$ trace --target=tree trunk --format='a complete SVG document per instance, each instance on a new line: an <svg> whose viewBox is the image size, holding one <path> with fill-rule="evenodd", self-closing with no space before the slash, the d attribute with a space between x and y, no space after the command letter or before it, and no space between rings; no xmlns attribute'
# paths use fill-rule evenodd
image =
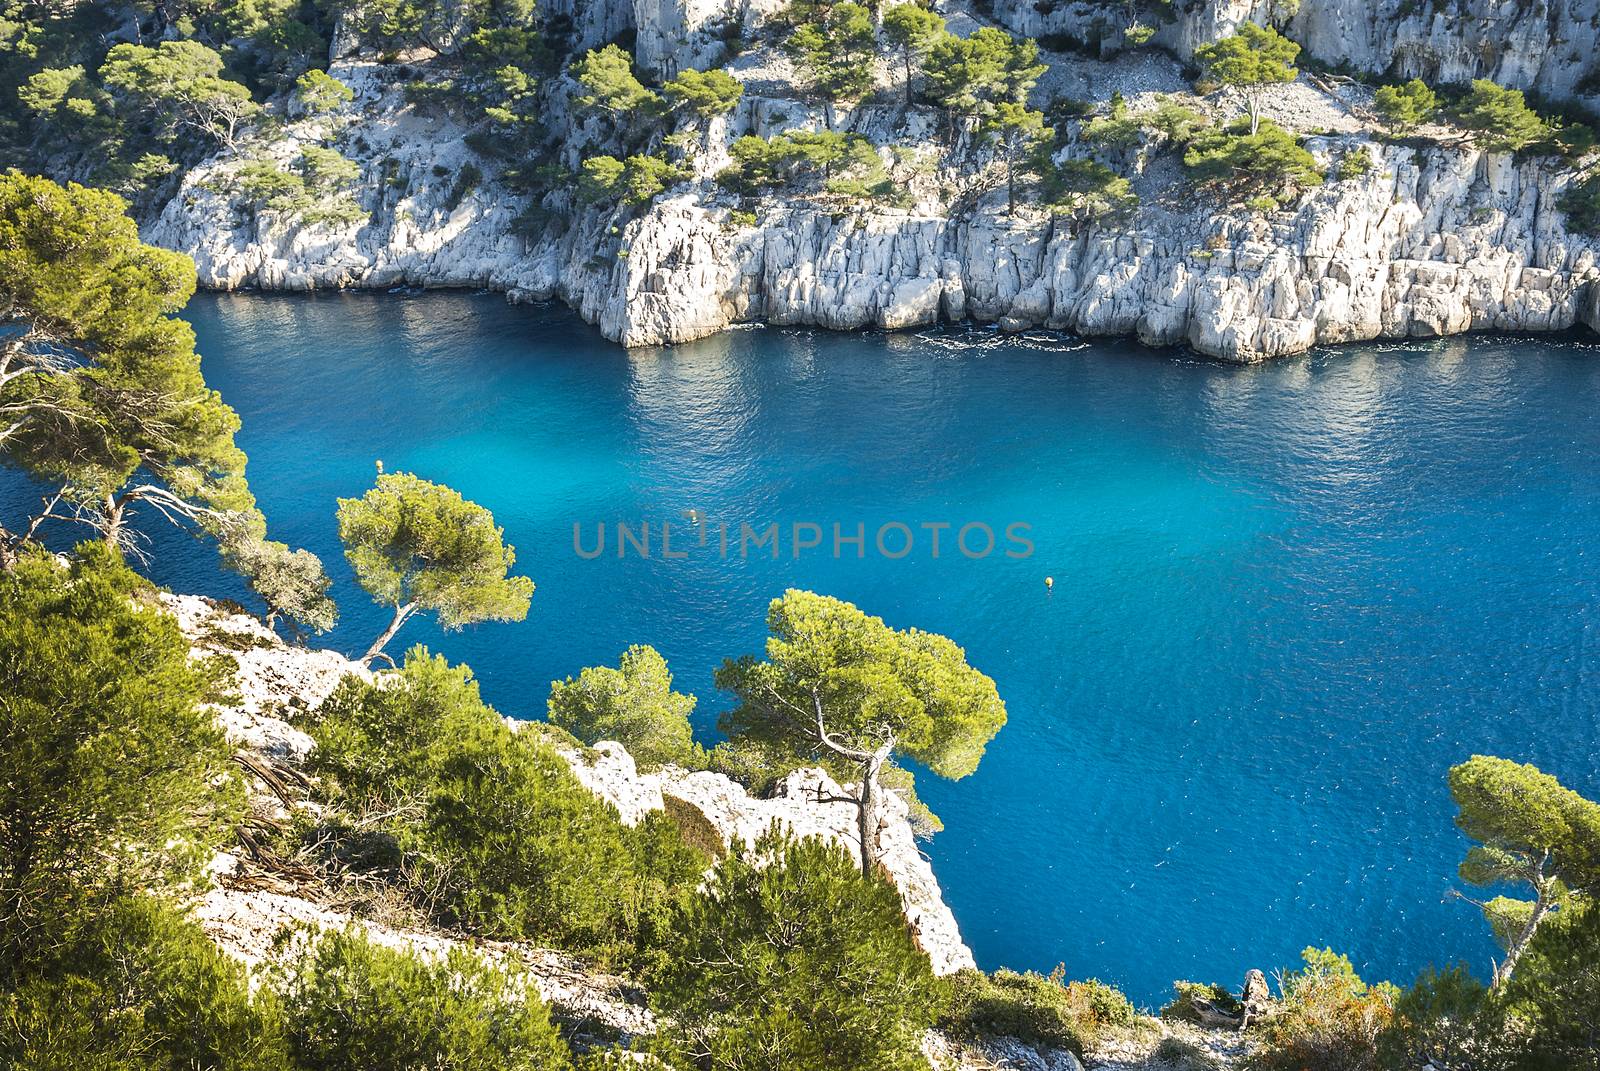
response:
<svg viewBox="0 0 1600 1071"><path fill-rule="evenodd" d="M862 778L858 796L858 824L863 877L869 878L874 874L879 857L877 841L879 800L882 790L879 780L881 770L893 748L893 741L882 745L862 763Z"/></svg>
<svg viewBox="0 0 1600 1071"><path fill-rule="evenodd" d="M389 625L374 641L359 661L364 666L368 665L383 652L383 649L413 612L415 608L415 603L397 604L392 620Z"/></svg>
<svg viewBox="0 0 1600 1071"><path fill-rule="evenodd" d="M1260 101L1256 91L1246 91L1250 120L1250 133L1253 137L1258 133L1260 122Z"/></svg>
<svg viewBox="0 0 1600 1071"><path fill-rule="evenodd" d="M125 501L109 493L105 498L103 511L104 525L102 537L104 542L108 547L117 548L124 523Z"/></svg>
<svg viewBox="0 0 1600 1071"><path fill-rule="evenodd" d="M1509 945L1505 959L1496 968L1491 988L1498 988L1509 979L1516 964L1532 939L1542 919L1550 910L1553 905L1550 897L1545 890L1540 890L1528 920Z"/></svg>

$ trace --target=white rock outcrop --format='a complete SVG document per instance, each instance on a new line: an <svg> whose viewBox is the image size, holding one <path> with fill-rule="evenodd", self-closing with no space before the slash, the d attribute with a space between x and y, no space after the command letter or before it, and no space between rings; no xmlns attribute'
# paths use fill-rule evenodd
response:
<svg viewBox="0 0 1600 1071"><path fill-rule="evenodd" d="M459 166L460 160L399 133L386 150L417 183L408 195L383 203L368 224L338 232L244 219L224 197L190 184L147 233L150 240L193 255L206 287L293 289L417 285L495 287L522 299L563 298L609 337L629 346L663 345L705 337L738 322L899 329L966 317L1014 330L1042 327L1095 335L1134 335L1152 345L1187 344L1204 353L1240 362L1296 353L1318 344L1450 334L1468 330L1541 331L1600 324L1600 241L1567 232L1557 203L1571 175L1546 163L1471 150L1362 145L1377 165L1359 180L1330 182L1293 210L1264 217L1169 200L1153 201L1125 222L1073 231L1054 222L982 212L952 218L878 209L844 211L772 205L754 227L730 228L728 210L706 202L708 188L663 199L612 239L628 256L605 260L594 255L609 240L600 222L587 218L560 239L536 244L514 233L514 212L485 189L446 209L431 165ZM1312 146L1328 159L1336 144L1327 139Z"/></svg>
<svg viewBox="0 0 1600 1071"><path fill-rule="evenodd" d="M218 720L236 744L276 763L296 764L312 749L310 737L282 720L293 712L315 709L347 675L372 678L365 669L335 652L289 646L254 618L200 597L167 595L162 598L199 654L226 654L238 664L230 691L239 698L216 708ZM770 798L751 797L742 786L719 774L671 769L641 774L623 745L604 742L587 753L563 751L580 782L614 805L625 822L636 823L646 812L663 809L669 796L695 809L722 835L725 844L754 841L776 821L798 837L819 836L842 845L859 860L854 806L825 800L843 794L840 787L819 769L792 772ZM880 842L882 866L900 890L909 924L938 974L946 974L975 965L926 858L919 852L902 802L890 792L883 803ZM260 899L255 891L219 889L209 899L219 916L246 920L255 909L288 910L279 899ZM233 938L245 952L258 938L239 932ZM256 928L269 937L274 927L264 921Z"/></svg>
<svg viewBox="0 0 1600 1071"><path fill-rule="evenodd" d="M856 808L848 802L828 802L844 796L844 789L818 768L791 772L767 798L755 797L724 775L706 771L690 772L672 767L640 774L630 754L618 743L603 740L588 757L571 751L566 755L580 781L617 807L625 822L635 823L646 813L664 808L669 797L692 807L707 819L730 847L736 842L752 844L775 823L798 838L819 837L843 846L859 861ZM900 891L909 924L937 974L943 975L976 965L942 896L930 864L918 849L903 802L891 792L885 798L879 840L881 864Z"/></svg>

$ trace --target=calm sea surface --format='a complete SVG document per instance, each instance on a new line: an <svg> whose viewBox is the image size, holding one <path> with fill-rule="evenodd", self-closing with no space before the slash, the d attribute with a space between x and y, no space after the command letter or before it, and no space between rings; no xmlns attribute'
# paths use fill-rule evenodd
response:
<svg viewBox="0 0 1600 1071"><path fill-rule="evenodd" d="M665 653L682 688L701 696L696 721L708 741L725 700L710 684L716 662L760 647L766 601L792 585L840 596L893 623L947 633L997 682L1011 716L976 775L955 784L924 776L921 790L948 827L926 849L979 963L1103 977L1153 1005L1176 977L1238 982L1246 968L1288 965L1311 942L1343 949L1371 976L1408 982L1424 964L1465 958L1484 971L1493 950L1471 908L1443 901L1464 843L1452 827L1445 769L1476 751L1533 761L1592 797L1600 793L1600 348L1592 336L1349 347L1246 369L1121 344L946 331L884 336L751 329L672 349L625 352L560 308L512 307L493 295L299 297L201 296L190 307L210 381L241 414L251 482L278 538L314 549L330 566L345 616L326 644L359 652L386 616L356 588L335 540L334 501L369 487L375 460L449 484L493 510L538 588L528 620L443 636L426 620L408 625L396 650L420 640L475 668L488 699L509 715L541 717L549 682L645 641ZM243 595L207 546L167 532L149 515L156 579L176 589ZM652 526L651 557L616 555L616 524ZM780 557L738 543L742 525L780 525ZM910 554L892 559L873 546L878 529L899 523L914 537ZM574 524L591 550L603 521L607 551L591 561L574 553ZM819 526L822 545L793 554L794 524ZM0 492L9 517L31 496L9 475ZM673 521L673 559L661 557L660 522ZM692 509L709 524L704 547L682 512ZM1010 524L1033 544L1030 557L1004 535ZM833 525L866 543L832 546ZM906 533L889 527L884 545L898 554ZM716 525L731 526L725 558Z"/></svg>

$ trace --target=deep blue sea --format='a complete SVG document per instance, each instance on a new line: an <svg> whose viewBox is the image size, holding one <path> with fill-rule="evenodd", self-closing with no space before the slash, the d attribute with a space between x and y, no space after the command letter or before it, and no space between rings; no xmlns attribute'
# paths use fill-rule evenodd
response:
<svg viewBox="0 0 1600 1071"><path fill-rule="evenodd" d="M474 666L488 699L509 715L541 717L549 682L648 642L666 655L708 741L723 705L710 673L723 657L760 650L766 602L792 585L840 596L891 622L949 634L998 685L1011 717L975 775L954 784L924 776L921 791L947 825L926 850L979 963L1102 977L1154 1006L1175 977L1238 982L1246 968L1286 966L1310 943L1343 949L1371 977L1408 982L1423 965L1465 958L1485 972L1493 949L1473 909L1443 900L1463 848L1444 781L1448 766L1478 751L1534 762L1592 797L1600 795L1600 352L1593 335L1356 346L1245 368L1119 343L950 329L895 335L749 329L674 348L625 352L559 307L512 307L494 295L199 296L190 307L210 381L241 414L251 482L277 538L316 550L334 574L344 619L325 644L359 652L386 617L355 587L335 540L334 501L369 487L376 461L450 484L493 511L538 589L527 621L446 635L418 620L401 634ZM172 533L149 514L155 579L176 589L243 596L209 546ZM652 524L652 557L616 557L616 523ZM737 548L742 524L780 526L781 558ZM965 524L994 530L995 550L969 558L954 543ZM898 522L915 540L904 558L878 553L875 532ZM574 524L589 548L604 521L608 551L592 561L574 553ZM794 524L819 526L823 543L793 556ZM831 541L835 522L846 536L865 526L865 555ZM10 476L0 504L13 519L27 496ZM1030 557L1007 557L1010 524L1033 544ZM673 559L660 557L660 522L673 521ZM682 513L690 509L710 525L703 548ZM720 554L717 524L730 524L730 551ZM984 528L972 527L967 549L984 550Z"/></svg>

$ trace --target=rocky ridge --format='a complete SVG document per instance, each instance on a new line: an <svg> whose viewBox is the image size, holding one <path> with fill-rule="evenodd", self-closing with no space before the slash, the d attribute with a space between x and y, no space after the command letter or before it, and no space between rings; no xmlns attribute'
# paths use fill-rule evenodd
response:
<svg viewBox="0 0 1600 1071"><path fill-rule="evenodd" d="M897 182L916 195L910 209L762 201L754 226L731 215L735 203L710 180L738 134L828 126L911 147L931 140L935 118L921 109L872 105L850 110L820 107L786 95L782 64L755 52L729 66L748 86L741 108L702 131L694 182L637 214L578 212L568 226L530 235L519 224L521 202L490 178L462 196L453 176L476 158L449 119L415 110L381 65L346 56L332 68L358 95L341 118L296 122L262 152L287 165L301 145L329 138L360 147L368 218L346 225L303 225L240 205L228 186L234 160L218 159L196 170L145 233L148 240L195 257L202 286L294 290L412 286L494 287L519 300L561 299L624 346L655 346L696 340L741 322L896 330L968 318L1015 331L1039 327L1095 335L1133 335L1152 345L1184 345L1231 361L1255 361L1328 343L1446 335L1470 330L1541 331L1600 325L1600 241L1567 231L1557 203L1575 173L1546 160L1487 153L1462 144L1388 144L1370 137L1367 90L1308 79L1273 91L1267 113L1311 137L1307 147L1329 167L1351 153L1367 153L1374 166L1358 177L1330 181L1289 209L1263 214L1194 197L1170 158L1142 151L1132 163L1142 206L1127 219L1077 227L1041 212L1007 214L997 190L953 205L937 194L953 172L890 159ZM1143 53L1109 63L1054 55L1042 86L1124 88L1135 111L1183 83L1173 62ZM955 168L982 168L982 149L964 141ZM1225 95L1212 106L1223 117L1240 107Z"/></svg>

